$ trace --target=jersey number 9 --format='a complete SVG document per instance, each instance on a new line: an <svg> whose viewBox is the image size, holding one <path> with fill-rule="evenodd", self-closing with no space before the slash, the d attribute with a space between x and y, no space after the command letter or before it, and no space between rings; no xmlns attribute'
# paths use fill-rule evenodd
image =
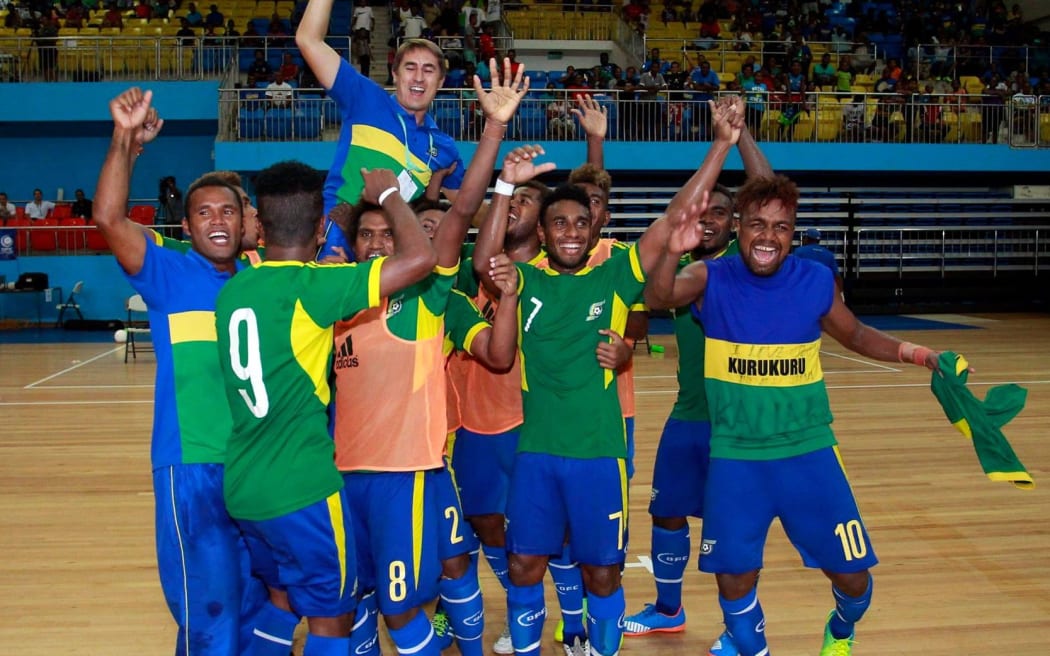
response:
<svg viewBox="0 0 1050 656"><path fill-rule="evenodd" d="M251 394L245 389L239 389L239 393L254 416L261 419L267 415L269 407L268 395L263 379L257 319L252 308L238 308L231 316L229 324L230 352L230 360L233 373L241 380L250 383ZM242 358L241 331L242 323L245 329L244 358Z"/></svg>

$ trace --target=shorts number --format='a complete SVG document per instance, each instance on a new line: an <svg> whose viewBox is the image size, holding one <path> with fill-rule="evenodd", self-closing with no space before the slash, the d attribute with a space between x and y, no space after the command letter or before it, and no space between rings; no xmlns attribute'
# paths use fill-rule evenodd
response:
<svg viewBox="0 0 1050 656"><path fill-rule="evenodd" d="M526 319L523 329L524 332L528 332L530 328L532 321L543 306L543 302L534 297L530 297L530 301L535 307Z"/></svg>
<svg viewBox="0 0 1050 656"><path fill-rule="evenodd" d="M459 515L457 509L453 506L445 507L444 514L445 519L450 519L452 523L450 534L450 544L458 544L464 540L463 536L459 535Z"/></svg>
<svg viewBox="0 0 1050 656"><path fill-rule="evenodd" d="M618 544L617 549L621 551L624 547L623 543L624 541L624 514L622 510L608 515L608 519L617 521L617 532Z"/></svg>
<svg viewBox="0 0 1050 656"><path fill-rule="evenodd" d="M851 520L845 524L839 523L835 529L835 535L841 540L844 556L847 562L855 559L859 559L865 557L867 553L867 548L859 520Z"/></svg>
<svg viewBox="0 0 1050 656"><path fill-rule="evenodd" d="M389 596L391 601L395 602L399 602L405 599L407 595L406 568L404 561L397 560L390 563L389 568L389 577L391 580L389 587Z"/></svg>
<svg viewBox="0 0 1050 656"><path fill-rule="evenodd" d="M238 308L231 316L229 324L230 352L232 370L240 380L249 382L251 387L251 395L244 388L239 391L248 408L256 418L266 417L269 408L268 395L263 379L257 320L254 311L250 308ZM245 342L246 360L242 360L240 337L241 323L245 326L246 338Z"/></svg>

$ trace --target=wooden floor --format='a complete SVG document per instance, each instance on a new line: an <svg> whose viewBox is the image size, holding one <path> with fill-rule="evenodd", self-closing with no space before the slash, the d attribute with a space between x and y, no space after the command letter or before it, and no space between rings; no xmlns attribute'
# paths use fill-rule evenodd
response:
<svg viewBox="0 0 1050 656"><path fill-rule="evenodd" d="M1046 656L1050 648L1050 318L1046 315L990 315L952 318L983 329L901 332L899 337L965 354L978 372L970 378L981 396L986 386L1013 380L1029 389L1028 406L1005 432L1038 484L1028 492L985 479L969 445L947 422L928 389L929 375L918 368L877 364L853 356L835 342L824 343L823 364L847 468L881 563L875 570L874 603L858 630L857 655L917 654L943 656L999 654ZM174 626L163 601L155 573L149 463L153 354L126 365L112 344L0 345L0 652L23 656L61 654L158 656L172 653ZM647 561L649 535L647 508L652 463L661 427L675 396L675 350L669 337L654 340L668 346L662 358L638 357L637 475L632 484L631 551L624 579L630 613L655 596ZM770 533L761 590L773 655L818 654L823 621L832 604L829 585L819 572L804 570L778 525ZM689 630L680 635L627 639L623 654L701 654L721 629L713 581L690 566L684 587ZM485 565L481 566L491 640L499 632L506 604ZM548 586L551 618L557 608ZM693 526L694 556L700 528Z"/></svg>

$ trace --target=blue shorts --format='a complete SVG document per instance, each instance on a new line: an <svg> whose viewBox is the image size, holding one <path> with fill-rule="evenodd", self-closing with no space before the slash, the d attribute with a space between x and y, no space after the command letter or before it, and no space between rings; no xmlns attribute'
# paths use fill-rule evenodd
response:
<svg viewBox="0 0 1050 656"><path fill-rule="evenodd" d="M158 566L161 585L169 609L178 626L176 653L227 655L238 653L238 638L242 601L245 545L235 522L226 512L223 494L223 466L219 464L186 464L158 468L153 471L155 502L155 529Z"/></svg>
<svg viewBox="0 0 1050 656"><path fill-rule="evenodd" d="M438 552L439 559L442 561L475 551L479 548L479 542L470 524L465 521L454 476L447 466L448 459L446 456L446 468L429 472L430 479L428 483L434 486L434 512L438 518L439 529Z"/></svg>
<svg viewBox="0 0 1050 656"><path fill-rule="evenodd" d="M306 617L335 617L353 611L356 605L356 563L352 524L346 491L342 489L326 498L295 511L275 518L263 520L237 520L246 534L252 554L253 570L266 578L269 586L286 590L293 610ZM275 570L278 580L271 580Z"/></svg>
<svg viewBox="0 0 1050 656"><path fill-rule="evenodd" d="M556 555L562 552L567 532L573 559L582 564L599 566L621 564L625 559L628 495L626 465L624 459L610 458L583 459L533 453L518 453L513 472L507 508L507 552L528 555Z"/></svg>
<svg viewBox="0 0 1050 656"><path fill-rule="evenodd" d="M635 444L634 434L635 432L635 419L632 415L631 417L624 417L626 440L626 447L627 451L626 466L628 480L633 478L635 470L634 466Z"/></svg>
<svg viewBox="0 0 1050 656"><path fill-rule="evenodd" d="M437 504L433 472L355 472L343 474L353 513L355 539L357 544L359 585L364 593L375 589L379 611L384 615L397 615L419 607L437 596L441 568L438 553L439 528L435 508Z"/></svg>
<svg viewBox="0 0 1050 656"><path fill-rule="evenodd" d="M700 563L702 572L740 574L761 568L764 545L772 518L779 517L786 534L799 552L806 567L820 568L836 573L852 573L865 570L875 565L877 560L835 447L828 447L807 454L778 460L754 461L711 458L706 493Z"/></svg>
<svg viewBox="0 0 1050 656"><path fill-rule="evenodd" d="M481 515L505 513L510 479L518 443L519 434L517 430L495 435L484 435L461 428L457 431L454 446L451 451L451 461L464 512L467 517Z"/></svg>
<svg viewBox="0 0 1050 656"><path fill-rule="evenodd" d="M710 459L711 424L706 421L684 421L670 417L665 424L659 443L655 461L649 514L657 518L703 517L704 492Z"/></svg>

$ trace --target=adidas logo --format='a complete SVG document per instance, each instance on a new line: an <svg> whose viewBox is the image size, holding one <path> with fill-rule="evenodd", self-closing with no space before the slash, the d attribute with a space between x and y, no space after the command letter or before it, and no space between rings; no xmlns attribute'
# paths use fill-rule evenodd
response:
<svg viewBox="0 0 1050 656"><path fill-rule="evenodd" d="M359 362L357 357L353 352L352 335L347 335L346 339L339 346L335 355L334 362L334 368L337 370L359 366Z"/></svg>

